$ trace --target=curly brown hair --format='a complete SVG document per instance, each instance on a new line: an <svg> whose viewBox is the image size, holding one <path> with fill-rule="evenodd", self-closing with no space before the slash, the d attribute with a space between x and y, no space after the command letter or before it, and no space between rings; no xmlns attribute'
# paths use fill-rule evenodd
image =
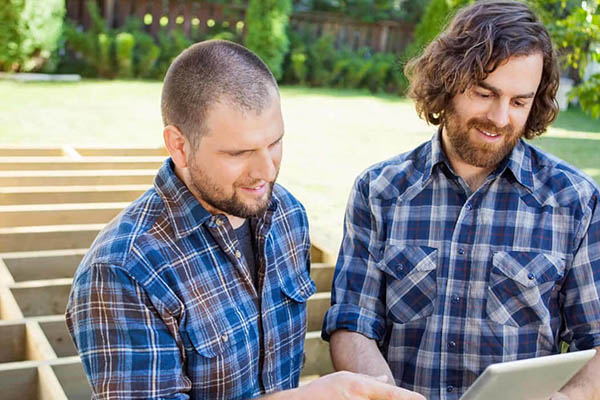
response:
<svg viewBox="0 0 600 400"><path fill-rule="evenodd" d="M415 101L418 114L429 123L436 125L444 124L444 115L452 98L472 85L482 81L500 65L512 56L524 56L540 51L543 56L543 70L541 80L525 128L524 135L528 140L541 135L558 114L558 105L555 98L558 87L560 72L556 55L548 31L528 6L518 1L494 0L496 1L483 0L465 8L458 12L446 30L427 46L422 55L410 61L405 68L405 72L410 81L408 96Z"/></svg>

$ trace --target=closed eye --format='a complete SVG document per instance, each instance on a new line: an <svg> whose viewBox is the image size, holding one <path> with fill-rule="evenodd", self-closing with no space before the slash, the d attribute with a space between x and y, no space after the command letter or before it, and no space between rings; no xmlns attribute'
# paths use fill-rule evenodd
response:
<svg viewBox="0 0 600 400"><path fill-rule="evenodd" d="M516 106L514 107L522 108L526 107L530 105L532 100L528 100L528 98L523 99L519 98L518 98L514 100L513 103Z"/></svg>
<svg viewBox="0 0 600 400"><path fill-rule="evenodd" d="M245 155L249 155L252 151L253 150L244 150L245 151L226 152L231 156L236 157L240 157Z"/></svg>
<svg viewBox="0 0 600 400"><path fill-rule="evenodd" d="M279 139L271 144L270 147L274 147L282 143L283 136L282 135Z"/></svg>
<svg viewBox="0 0 600 400"><path fill-rule="evenodd" d="M487 92L485 92L475 91L475 94L479 97L484 98L488 98L492 96L492 94Z"/></svg>

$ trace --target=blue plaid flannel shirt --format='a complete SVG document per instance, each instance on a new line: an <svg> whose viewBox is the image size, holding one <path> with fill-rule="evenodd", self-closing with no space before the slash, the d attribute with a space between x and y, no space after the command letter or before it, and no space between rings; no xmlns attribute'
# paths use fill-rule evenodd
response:
<svg viewBox="0 0 600 400"><path fill-rule="evenodd" d="M155 178L154 187L129 206L100 233L76 272L67 309L67 322L96 399L168 398L173 399L248 399L262 394L298 386L306 327L306 301L316 288L309 275L310 249L307 218L303 206L281 186L275 185L271 205L263 217L251 220L257 242L257 261L265 270L260 302L233 230L224 215L210 215L173 172L171 163L168 159ZM259 322L263 329L262 344L259 339Z"/></svg>
<svg viewBox="0 0 600 400"><path fill-rule="evenodd" d="M568 165L522 141L475 193L452 170L442 151L439 136L435 135L432 140L414 150L373 166L359 176L351 193L346 215L344 235L334 277L331 307L326 314L322 335L326 340L337 328L355 331L376 340L393 373L398 385L421 393L429 399L458 399L488 364L557 353L561 339L569 344L572 351L600 346L600 208L598 187L591 179Z"/></svg>

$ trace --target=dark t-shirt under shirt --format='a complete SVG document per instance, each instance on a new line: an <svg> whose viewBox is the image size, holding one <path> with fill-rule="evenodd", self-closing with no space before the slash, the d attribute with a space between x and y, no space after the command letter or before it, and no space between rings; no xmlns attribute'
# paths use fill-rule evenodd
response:
<svg viewBox="0 0 600 400"><path fill-rule="evenodd" d="M254 240L251 229L251 225L247 219L241 226L235 229L236 235L240 244L240 250L244 256L248 266L250 275L252 277L255 288L259 291L258 284L258 269L255 262L255 249Z"/></svg>

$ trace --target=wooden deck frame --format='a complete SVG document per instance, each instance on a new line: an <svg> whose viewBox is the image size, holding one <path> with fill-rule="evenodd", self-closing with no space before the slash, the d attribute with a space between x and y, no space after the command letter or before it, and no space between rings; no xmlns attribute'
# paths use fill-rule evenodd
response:
<svg viewBox="0 0 600 400"><path fill-rule="evenodd" d="M131 201L151 187L156 171L166 156L165 148L107 148L66 146L49 148L0 146L0 388L11 388L2 392L2 399L35 400L89 399L91 394L82 366L69 336L64 317L64 310L75 270L89 246L102 227ZM330 302L330 287L334 268L331 248L319 242L318 235L313 235L311 276L317 285L317 293L308 300L307 335L305 345L306 359L302 374L302 384L332 371L328 344L320 338L321 322Z"/></svg>

